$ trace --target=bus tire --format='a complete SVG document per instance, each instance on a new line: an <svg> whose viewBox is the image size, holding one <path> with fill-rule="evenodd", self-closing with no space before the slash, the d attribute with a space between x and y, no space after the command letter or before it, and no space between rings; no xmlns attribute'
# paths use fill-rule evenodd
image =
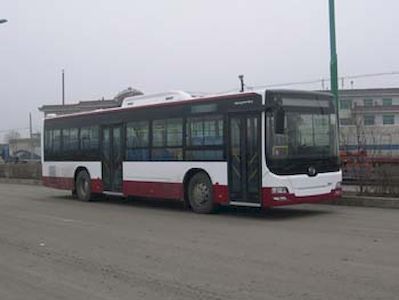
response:
<svg viewBox="0 0 399 300"><path fill-rule="evenodd" d="M216 207L213 201L213 193L212 184L208 176L203 172L196 173L190 180L188 187L188 199L192 210L196 213L204 214L208 214L214 212Z"/></svg>
<svg viewBox="0 0 399 300"><path fill-rule="evenodd" d="M75 187L76 193L79 200L84 201L91 201L92 197L91 186L91 182L90 177L87 171L83 170L78 173L78 174L76 178Z"/></svg>

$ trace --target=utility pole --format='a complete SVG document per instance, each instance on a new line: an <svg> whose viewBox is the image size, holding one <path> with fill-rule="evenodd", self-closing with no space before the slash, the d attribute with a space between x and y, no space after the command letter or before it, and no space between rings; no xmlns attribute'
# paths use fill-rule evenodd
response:
<svg viewBox="0 0 399 300"><path fill-rule="evenodd" d="M62 105L65 105L65 78L64 69L62 69Z"/></svg>
<svg viewBox="0 0 399 300"><path fill-rule="evenodd" d="M338 61L336 47L336 41L335 18L335 0L329 0L329 4L330 32L330 43L331 57L330 66L331 88L331 92L333 93L337 111L338 125L339 123L339 103L338 80Z"/></svg>
<svg viewBox="0 0 399 300"><path fill-rule="evenodd" d="M30 112L29 115L29 126L30 138L32 138L32 132L33 134L32 129L32 117Z"/></svg>
<svg viewBox="0 0 399 300"><path fill-rule="evenodd" d="M30 140L30 158L33 159L34 145L32 137L32 117L30 112L29 115L29 124Z"/></svg>

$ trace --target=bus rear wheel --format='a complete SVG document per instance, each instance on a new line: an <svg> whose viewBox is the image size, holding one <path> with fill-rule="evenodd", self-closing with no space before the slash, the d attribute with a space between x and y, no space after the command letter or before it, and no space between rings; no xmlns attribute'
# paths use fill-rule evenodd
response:
<svg viewBox="0 0 399 300"><path fill-rule="evenodd" d="M216 207L213 201L213 196L212 185L210 179L205 173L201 172L196 174L190 179L188 187L188 197L189 203L193 211L196 213L206 214L214 212Z"/></svg>
<svg viewBox="0 0 399 300"><path fill-rule="evenodd" d="M80 171L76 177L75 188L78 199L84 201L90 201L92 197L91 186L91 182L90 177L87 171Z"/></svg>

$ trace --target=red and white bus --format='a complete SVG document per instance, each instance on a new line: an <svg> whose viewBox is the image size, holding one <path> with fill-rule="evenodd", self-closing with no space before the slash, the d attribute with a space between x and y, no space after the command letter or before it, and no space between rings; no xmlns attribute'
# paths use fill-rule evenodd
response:
<svg viewBox="0 0 399 300"><path fill-rule="evenodd" d="M194 212L211 213L218 205L233 205L265 208L292 204L315 203L340 197L342 176L339 163L336 111L332 96L326 93L283 90L262 90L262 91L199 97L195 97L183 92L175 92L126 98L121 107L74 114L47 117L44 121L42 162L44 186L70 190L80 199L88 201L99 194L106 194L182 200L187 202Z"/></svg>

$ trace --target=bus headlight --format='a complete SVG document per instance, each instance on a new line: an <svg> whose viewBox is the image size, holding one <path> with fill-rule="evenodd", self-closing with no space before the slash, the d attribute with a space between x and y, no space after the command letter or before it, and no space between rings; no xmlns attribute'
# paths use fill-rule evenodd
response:
<svg viewBox="0 0 399 300"><path fill-rule="evenodd" d="M288 200L287 196L289 192L287 188L285 187L274 187L271 189L272 193L272 200L275 201L286 201Z"/></svg>
<svg viewBox="0 0 399 300"><path fill-rule="evenodd" d="M337 195L339 198L342 194L342 184L341 182L337 182L334 192L336 197Z"/></svg>

